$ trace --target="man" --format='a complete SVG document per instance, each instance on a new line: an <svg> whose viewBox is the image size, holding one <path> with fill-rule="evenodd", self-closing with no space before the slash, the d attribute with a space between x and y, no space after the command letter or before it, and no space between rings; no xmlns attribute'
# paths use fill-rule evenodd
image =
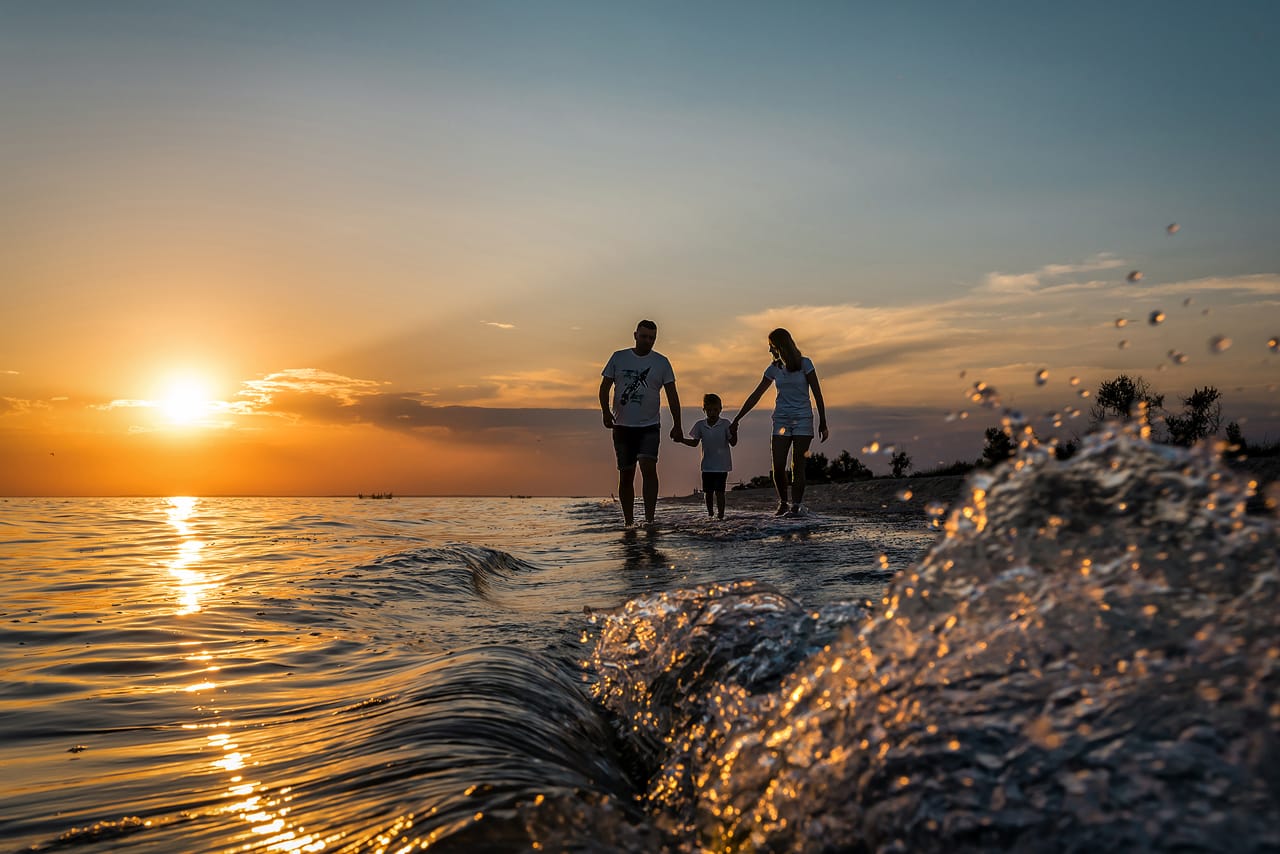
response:
<svg viewBox="0 0 1280 854"><path fill-rule="evenodd" d="M619 494L626 527L634 524L634 476L637 465L641 471L645 521L648 526L653 524L658 490L657 462L660 443L660 410L659 389L664 389L674 424L669 434L674 441L684 440L679 399L673 370L668 358L653 350L657 335L657 325L651 320L641 320L633 334L636 346L614 352L603 370L599 396L604 426L612 431L619 475ZM615 390L610 403L610 387Z"/></svg>

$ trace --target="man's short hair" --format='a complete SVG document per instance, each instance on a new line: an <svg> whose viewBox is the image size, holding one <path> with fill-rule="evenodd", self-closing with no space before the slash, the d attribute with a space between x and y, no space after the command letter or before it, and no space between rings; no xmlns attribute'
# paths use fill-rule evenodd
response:
<svg viewBox="0 0 1280 854"><path fill-rule="evenodd" d="M653 320L643 319L637 323L637 331L641 328L648 328L657 331L657 325Z"/></svg>

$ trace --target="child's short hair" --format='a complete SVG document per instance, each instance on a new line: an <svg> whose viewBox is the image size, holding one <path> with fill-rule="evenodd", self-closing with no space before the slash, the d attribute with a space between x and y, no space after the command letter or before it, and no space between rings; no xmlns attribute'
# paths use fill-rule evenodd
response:
<svg viewBox="0 0 1280 854"><path fill-rule="evenodd" d="M703 405L704 408L713 404L718 406L722 406L721 398L717 394L711 393L704 394Z"/></svg>

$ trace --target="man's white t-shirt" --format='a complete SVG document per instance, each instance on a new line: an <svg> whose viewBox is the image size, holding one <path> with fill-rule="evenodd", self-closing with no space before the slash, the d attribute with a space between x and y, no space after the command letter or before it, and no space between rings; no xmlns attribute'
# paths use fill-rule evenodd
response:
<svg viewBox="0 0 1280 854"><path fill-rule="evenodd" d="M714 426L709 424L705 418L696 422L690 434L691 438L700 440L702 451L701 472L732 472L731 447L729 443L729 421L721 416Z"/></svg>
<svg viewBox="0 0 1280 854"><path fill-rule="evenodd" d="M659 394L666 384L676 381L673 370L668 358L653 350L643 357L637 355L632 348L615 351L602 371L602 376L613 378L613 415L615 426L646 427L661 424Z"/></svg>
<svg viewBox="0 0 1280 854"><path fill-rule="evenodd" d="M764 376L774 382L777 392L773 414L773 418L797 418L812 417L812 411L807 376L815 370L813 364L808 357L802 357L801 370L796 372L787 371L785 367L774 363L765 370Z"/></svg>

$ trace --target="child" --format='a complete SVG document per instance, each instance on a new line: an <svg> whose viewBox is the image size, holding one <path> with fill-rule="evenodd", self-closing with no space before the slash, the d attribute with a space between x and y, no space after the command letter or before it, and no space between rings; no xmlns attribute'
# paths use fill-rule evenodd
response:
<svg viewBox="0 0 1280 854"><path fill-rule="evenodd" d="M704 396L703 410L706 416L693 426L690 438L680 438L681 442L692 447L702 443L701 473L708 514L723 519L725 507L725 491L728 474L732 469L730 446L737 445L736 431L730 434L729 422L721 418L722 402L718 395L709 393Z"/></svg>

